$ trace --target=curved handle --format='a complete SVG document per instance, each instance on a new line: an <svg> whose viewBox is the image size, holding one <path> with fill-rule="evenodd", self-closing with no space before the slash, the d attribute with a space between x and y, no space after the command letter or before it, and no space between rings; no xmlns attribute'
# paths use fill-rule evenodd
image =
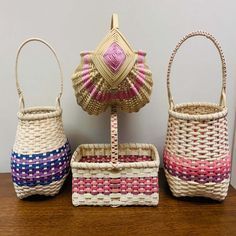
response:
<svg viewBox="0 0 236 236"><path fill-rule="evenodd" d="M35 41L42 43L48 47L52 52L56 59L60 72L60 80L61 78L60 90L59 94L56 99L56 103L60 108L60 99L62 95L63 91L63 74L62 70L61 65L54 49L45 41L39 38L30 38L23 42L19 48L18 49L16 57L15 68L15 72L16 86L17 90L20 100L20 109L24 109L25 107L23 92L20 87L19 81L18 78L18 66L19 56L22 49L27 43Z"/></svg>
<svg viewBox="0 0 236 236"><path fill-rule="evenodd" d="M115 168L115 166L118 162L118 123L117 114L117 110L116 106L112 106L111 109L111 116L110 120L111 132L111 163Z"/></svg>
<svg viewBox="0 0 236 236"><path fill-rule="evenodd" d="M170 109L173 109L174 107L174 103L173 98L171 93L170 84L170 79L171 67L173 63L174 58L177 52L180 47L187 39L197 36L201 36L205 37L211 41L213 42L219 53L221 59L222 69L222 87L220 99L220 106L225 107L226 105L226 76L227 78L226 65L225 58L223 52L219 43L212 35L206 32L202 31L197 31L188 34L182 38L173 51L168 65L167 78L167 85L169 105Z"/></svg>
<svg viewBox="0 0 236 236"><path fill-rule="evenodd" d="M118 29L119 28L118 15L119 14L114 13L112 14L111 25L111 30L114 29Z"/></svg>

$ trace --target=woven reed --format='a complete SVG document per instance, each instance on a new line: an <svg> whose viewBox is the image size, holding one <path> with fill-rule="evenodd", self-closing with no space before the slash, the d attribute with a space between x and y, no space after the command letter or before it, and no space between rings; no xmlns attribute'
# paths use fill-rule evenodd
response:
<svg viewBox="0 0 236 236"><path fill-rule="evenodd" d="M149 103L152 90L153 83L151 79L152 73L147 67L147 77L145 81L145 86L141 90L138 95L132 98L121 101L117 100L115 101L102 103L94 99L81 84L80 78L82 73L81 72L81 65L76 70L72 77L73 87L75 91L75 95L78 103L83 109L85 111L92 115L97 115L107 110L108 108L116 103L122 111L129 112L136 112L140 110L145 104ZM111 90L110 85L102 78L100 74L93 74L92 81L97 84L96 89L103 93ZM135 80L136 71L134 70L129 76L129 80L123 80L118 86L115 91L118 93L124 91L128 90L134 84ZM94 70L96 70L94 66Z"/></svg>
<svg viewBox="0 0 236 236"><path fill-rule="evenodd" d="M23 154L27 154L42 153L54 150L64 145L67 139L64 132L63 123L62 125L61 109L52 107L37 107L35 108L25 109L17 114L19 119L16 136L15 143L13 148L15 152Z"/></svg>
<svg viewBox="0 0 236 236"><path fill-rule="evenodd" d="M15 72L16 74L16 85L18 93L20 100L20 110L18 113L18 119L19 119L13 151L19 154L25 154L29 155L50 152L56 150L64 145L67 141L66 134L65 136L62 120L62 110L60 106L60 99L62 94L63 88L63 76L61 66L56 54L53 48L49 44L42 40L37 38L32 38L25 41L20 47L17 52ZM56 99L56 107L51 107L46 106L25 108L23 92L20 87L18 76L18 62L20 53L23 47L28 43L36 41L44 44L51 50L55 57L58 64L61 76L61 89L57 98ZM32 186L33 187L25 186L17 186L17 184L14 184L15 190L18 197L21 198L36 194L49 195L53 195L57 194L64 181L66 177L65 175L61 180L52 183L44 186L40 185Z"/></svg>
<svg viewBox="0 0 236 236"><path fill-rule="evenodd" d="M63 75L60 63L55 51L48 43L40 39L36 38L32 38L27 40L19 47L16 58L16 65L15 69L16 79L16 85L18 93L20 100L20 110L18 113L18 117L19 121L17 129L15 143L13 149L15 152L23 154L31 154L42 153L54 150L64 145L67 140L64 131L62 121L62 110L60 106L60 99L62 95L63 89ZM60 90L59 94L56 99L56 106L54 107L45 106L25 108L25 104L24 100L23 91L21 90L18 78L18 64L20 53L23 47L27 44L34 41L42 43L48 47L51 51L55 57L60 71L60 77L61 83Z"/></svg>
<svg viewBox="0 0 236 236"><path fill-rule="evenodd" d="M227 194L229 185L230 179L226 179L220 183L214 183L202 184L196 183L192 181L190 182L182 180L177 177L170 174L166 171L165 170L165 175L168 180L168 183L170 187L172 194L177 197L187 197L185 196L192 197L198 197L196 196L202 197L202 196L216 200L220 201L224 200Z"/></svg>
<svg viewBox="0 0 236 236"><path fill-rule="evenodd" d="M159 161L159 156L155 147L150 144L122 144L118 145L117 116L115 107L112 107L111 118L111 144L90 144L80 145L73 154L71 161L71 166L73 179L76 178L101 178L105 179L109 178L113 179L129 177L129 178L152 177L158 177ZM136 205L158 205L159 197L158 193L154 193L149 195L143 194L135 194L127 193L129 194L113 193L108 195L102 194L94 195L89 193L79 194L77 192L73 192L72 197L72 202L74 206L83 205L109 205L113 206ZM149 156L153 159L151 161L131 162L119 162L118 158L126 155L135 156ZM79 162L82 158L89 156L102 156L111 157L110 162L99 162L101 163L93 162L94 163L86 162Z"/></svg>
<svg viewBox="0 0 236 236"><path fill-rule="evenodd" d="M119 151L119 156L126 155L136 155L140 156L147 155L152 157L154 159L152 161L140 162L122 163L118 163L114 169L114 163L93 163L79 162L83 156L97 155L110 156L111 154L111 145L107 144L90 144L80 145L74 153L72 157L71 164L73 178L79 177L88 178L111 178L130 177L134 178L147 177L158 177L159 161L159 157L156 149L153 145L149 144L135 144L120 144L118 149ZM135 205L144 205L153 206L158 204L159 198L159 193L154 193L149 195L141 194L126 194L114 193L109 195L99 194L97 195L72 193L72 199L73 205L77 206L82 205L101 205L99 206L108 205L116 206Z"/></svg>
<svg viewBox="0 0 236 236"><path fill-rule="evenodd" d="M225 158L229 153L227 121L226 94L226 65L223 53L219 44L213 36L206 32L198 31L186 35L177 45L171 56L168 68L167 79L167 83L169 103L169 116L167 134L165 146L165 151L169 152L164 157L165 172L171 190L174 195L178 197L183 196L201 196L208 197L219 200L222 200L226 197L230 178L226 164ZM220 104L202 103L188 103L175 105L170 88L170 76L171 68L175 55L182 44L188 39L195 36L203 36L213 42L219 52L222 64L222 89L221 93ZM191 173L189 177L196 174L198 177L193 181L184 180L177 176L173 176L172 172L176 168L181 168L184 176L187 172ZM213 177L220 169L226 176L224 180L220 182L212 182ZM218 160L222 162L217 168L213 166L213 163ZM168 163L169 155L171 155L171 164ZM175 175L178 175L181 170L177 169ZM199 183L204 180L207 183ZM204 164L199 165L202 160ZM172 167L178 164L181 166Z"/></svg>
<svg viewBox="0 0 236 236"><path fill-rule="evenodd" d="M75 206L83 205L92 206L126 206L137 205L152 206L156 206L159 201L159 196L157 193L150 195L140 194L136 195L132 194L129 193L124 195L120 194L110 194L109 196L102 194L95 195L89 194L85 194L81 195L81 194L74 193L72 194L73 204Z"/></svg>
<svg viewBox="0 0 236 236"><path fill-rule="evenodd" d="M133 51L133 50L126 39L118 29L118 18L116 14L113 14L111 28L111 30L101 43L99 45L95 51L83 52L81 54L81 63L76 69L72 77L73 89L74 87L77 102L84 110L90 114L97 115L105 111L109 107L115 105L125 112L136 112L149 102L152 90L153 83L152 78L152 74L146 63L145 58L146 55L143 51L142 53ZM103 57L107 50L114 42L121 47L125 55L125 59L121 67L117 72L113 73L106 64ZM108 98L108 94L113 98Z"/></svg>
<svg viewBox="0 0 236 236"><path fill-rule="evenodd" d="M40 195L49 196L54 196L59 193L60 190L67 176L64 176L61 180L53 182L50 184L45 186L41 185L33 186L35 187L22 186L18 186L18 185L14 183L14 188L16 192L18 198L22 199L36 194Z"/></svg>
<svg viewBox="0 0 236 236"><path fill-rule="evenodd" d="M103 170L107 169L108 170L114 170L114 162L115 164L115 169L132 168L136 168L138 169L148 167L154 168L159 166L159 156L157 151L154 145L150 144L145 144L132 143L128 144L119 144L118 149L119 156L130 155L135 155L140 156L145 155L153 157L153 161L122 163L118 163L118 158L115 163L113 159L110 163L93 163L79 162L83 156L95 156L93 155L102 156L111 156L111 144L84 144L79 146L74 153L71 160L71 168L79 168L77 169L73 169L71 173L75 173L81 169L89 169L97 171L99 175L101 169ZM95 172L91 172L94 174Z"/></svg>

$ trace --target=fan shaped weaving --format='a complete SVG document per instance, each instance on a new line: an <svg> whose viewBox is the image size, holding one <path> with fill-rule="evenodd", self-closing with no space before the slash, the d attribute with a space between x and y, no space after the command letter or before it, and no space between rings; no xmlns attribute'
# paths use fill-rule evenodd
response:
<svg viewBox="0 0 236 236"><path fill-rule="evenodd" d="M81 52L81 62L74 73L72 79L74 89L78 104L81 105L84 110L90 114L98 115L106 110L111 105L115 105L125 112L135 112L142 108L145 104L149 102L153 84L151 72L145 62L146 53L142 51L135 52L122 34L118 29L118 18L116 14L113 14L112 18L111 29L107 36L102 41L94 52Z"/></svg>

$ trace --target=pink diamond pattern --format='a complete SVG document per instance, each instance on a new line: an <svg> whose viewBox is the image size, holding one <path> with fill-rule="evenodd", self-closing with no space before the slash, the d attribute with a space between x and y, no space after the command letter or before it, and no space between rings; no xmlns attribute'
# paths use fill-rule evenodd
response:
<svg viewBox="0 0 236 236"><path fill-rule="evenodd" d="M124 62L126 58L124 51L117 43L113 42L108 48L106 52L104 53L103 57L106 64L109 68L111 71L115 73L119 71L120 68Z"/></svg>

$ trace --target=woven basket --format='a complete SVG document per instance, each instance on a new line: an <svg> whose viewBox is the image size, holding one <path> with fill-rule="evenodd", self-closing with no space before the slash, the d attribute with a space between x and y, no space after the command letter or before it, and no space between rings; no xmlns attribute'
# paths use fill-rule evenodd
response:
<svg viewBox="0 0 236 236"><path fill-rule="evenodd" d="M185 196L199 196L208 197L217 200L222 200L226 197L230 180L231 160L228 141L227 119L226 96L226 66L224 56L221 48L219 44L213 36L205 32L197 31L187 35L178 43L171 56L168 68L167 79L167 83L169 103L169 114L168 127L165 147L164 152L164 161L165 173L171 190L174 196L178 197ZM219 104L203 103L191 103L175 105L171 94L170 85L170 76L171 68L175 55L182 44L188 39L197 36L203 36L213 42L219 52L222 64L222 72L223 78L221 96Z"/></svg>
<svg viewBox="0 0 236 236"><path fill-rule="evenodd" d="M15 142L11 157L11 163L12 177L17 197L22 198L37 194L44 195L48 195L52 196L58 193L69 172L69 166L71 155L70 147L64 132L62 121L62 111L60 105L60 99L62 94L63 82L62 70L58 59L53 48L44 41L40 39L33 38L26 41L21 45L18 51L16 61L16 83L17 89L20 99L20 110L18 114L19 123L18 124ZM17 70L18 70L18 60L20 52L24 45L33 41L38 41L48 46L56 58L61 74L61 90L59 95L57 98L57 105L54 107L37 107L25 108L24 100L22 91L19 86Z"/></svg>
<svg viewBox="0 0 236 236"><path fill-rule="evenodd" d="M73 180L72 181L72 202L74 206L85 205L116 206L139 205L146 205L153 206L157 205L159 200L158 187L158 180L159 158L157 150L153 145L147 144L120 144L118 147L117 120L117 115L116 110L113 106L111 116L111 145L107 144L90 144L80 145L72 156L71 164Z"/></svg>

